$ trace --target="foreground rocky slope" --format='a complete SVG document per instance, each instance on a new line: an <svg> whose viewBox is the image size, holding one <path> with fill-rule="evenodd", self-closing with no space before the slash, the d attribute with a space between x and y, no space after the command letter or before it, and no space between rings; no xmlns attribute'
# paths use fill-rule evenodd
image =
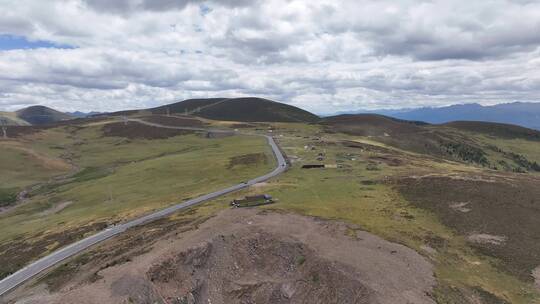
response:
<svg viewBox="0 0 540 304"><path fill-rule="evenodd" d="M183 227L168 231L165 237L153 245L153 250L137 256L118 265L106 260L92 259L76 273L70 273L71 279L56 287L57 292L50 293L38 286L14 303L250 303L397 303L404 300L413 303L434 303L429 294L435 282L430 264L416 252L401 245L394 244L362 231L354 235L348 234L350 227L338 222L324 221L302 216L258 211L254 209L233 209L220 212L217 216L206 221L195 230L181 232ZM92 276L91 268L101 269ZM114 246L112 241L107 246Z"/></svg>

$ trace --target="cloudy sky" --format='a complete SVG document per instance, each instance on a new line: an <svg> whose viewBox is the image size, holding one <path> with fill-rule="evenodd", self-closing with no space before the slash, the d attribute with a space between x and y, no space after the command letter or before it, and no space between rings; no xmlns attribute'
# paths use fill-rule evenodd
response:
<svg viewBox="0 0 540 304"><path fill-rule="evenodd" d="M260 96L295 105L319 113L347 110L431 106L473 102L488 104L516 101L540 101L540 2L523 0L403 0L399 1L325 0L231 0L227 1L167 0L0 0L0 110L13 110L35 104L42 104L63 110L104 111L154 106L194 97Z"/></svg>

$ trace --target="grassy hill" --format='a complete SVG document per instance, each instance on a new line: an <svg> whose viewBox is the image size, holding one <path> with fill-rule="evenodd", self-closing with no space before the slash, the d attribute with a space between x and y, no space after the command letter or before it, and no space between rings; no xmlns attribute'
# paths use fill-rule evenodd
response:
<svg viewBox="0 0 540 304"><path fill-rule="evenodd" d="M192 99L169 105L159 107L149 110L155 114L165 114L168 108L170 113L186 113L191 114L205 118L217 120L254 122L258 121L269 122L312 122L317 121L319 117L309 112L296 107L273 101L261 98L249 97L244 98L223 98L201 99Z"/></svg>
<svg viewBox="0 0 540 304"><path fill-rule="evenodd" d="M446 132L441 132L424 123L401 120L381 115L373 114L357 114L353 115L342 115L326 118L321 122L327 132L338 132L358 136L367 137L390 146L411 152L438 157L453 158L447 150L447 146L452 145L459 145L464 147L461 149L475 150L469 146L465 138L455 138ZM483 163L484 161L481 155L469 156L458 154L457 158L464 161L471 161L477 163ZM482 154L480 153L471 153L472 154Z"/></svg>
<svg viewBox="0 0 540 304"><path fill-rule="evenodd" d="M504 124L484 122L455 122L439 125L433 125L421 122L402 120L375 114L356 114L354 115L342 115L324 118L321 123L327 132L339 132L351 135L367 137L393 147L412 152L452 160L469 163L498 170L523 172L528 171L540 171L540 155L534 148L540 138L540 132L517 126Z"/></svg>
<svg viewBox="0 0 540 304"><path fill-rule="evenodd" d="M19 119L23 120L32 125L42 125L49 124L60 121L72 119L72 116L50 108L43 106L31 106L26 108L16 111L16 115Z"/></svg>
<svg viewBox="0 0 540 304"><path fill-rule="evenodd" d="M0 112L0 123L4 125L10 125L10 126L14 125L21 126L30 125L28 122L22 119L17 116L17 113L13 112Z"/></svg>
<svg viewBox="0 0 540 304"><path fill-rule="evenodd" d="M318 116L302 109L296 107L262 98L249 97L243 98L218 98L196 99L190 99L175 103L145 110L133 110L116 112L102 115L128 115L144 113L161 114L186 114L214 120L252 122L315 122L319 120Z"/></svg>
<svg viewBox="0 0 540 304"><path fill-rule="evenodd" d="M506 138L520 138L528 140L533 140L540 141L540 131L519 126L508 124L487 122L477 121L453 121L442 125L453 128L468 131L482 133L490 136Z"/></svg>
<svg viewBox="0 0 540 304"><path fill-rule="evenodd" d="M417 133L422 131L422 126L428 124L421 122L409 121L397 119L377 114L345 114L341 115L328 117L323 119L321 123L326 126L331 127L332 129L364 136L381 136L393 134L393 135Z"/></svg>

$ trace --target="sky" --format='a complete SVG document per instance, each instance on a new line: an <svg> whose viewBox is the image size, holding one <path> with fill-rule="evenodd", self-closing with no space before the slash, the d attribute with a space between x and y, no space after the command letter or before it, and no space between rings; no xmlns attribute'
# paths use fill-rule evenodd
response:
<svg viewBox="0 0 540 304"><path fill-rule="evenodd" d="M540 101L540 1L514 0L403 0L399 1L327 0L208 0L0 0L0 110L13 110L32 105L41 104L65 111L108 111L150 107L196 97L222 97L259 96L301 107L319 114L366 109L423 107L475 102L486 105L516 101Z"/></svg>

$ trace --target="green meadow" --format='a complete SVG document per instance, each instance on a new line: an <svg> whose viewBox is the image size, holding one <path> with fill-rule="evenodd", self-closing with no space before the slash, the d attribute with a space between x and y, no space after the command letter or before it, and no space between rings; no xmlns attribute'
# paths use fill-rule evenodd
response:
<svg viewBox="0 0 540 304"><path fill-rule="evenodd" d="M0 252L37 244L52 250L70 241L64 238L75 230L75 239L114 223L137 217L154 210L159 209L265 174L273 169L275 162L271 151L264 138L252 136L233 136L221 138L209 138L197 133L171 137L166 139L129 139L118 137L102 137L100 130L101 126L91 126L75 130L69 127L46 131L27 143L21 140L27 147L52 158L59 157L58 149L68 154L78 171L69 177L47 182L51 176L46 175L41 178L31 170L20 172L10 171L11 185L25 186L42 181L41 186L31 190L27 200L0 214ZM47 252L29 255L16 263L23 264ZM255 154L260 157L242 162L242 156ZM21 154L9 156L15 159L25 156ZM13 166L24 167L14 161ZM59 142L63 142L61 148L56 147ZM7 266L8 259L0 264ZM5 259L10 258L5 254L0 254Z"/></svg>

